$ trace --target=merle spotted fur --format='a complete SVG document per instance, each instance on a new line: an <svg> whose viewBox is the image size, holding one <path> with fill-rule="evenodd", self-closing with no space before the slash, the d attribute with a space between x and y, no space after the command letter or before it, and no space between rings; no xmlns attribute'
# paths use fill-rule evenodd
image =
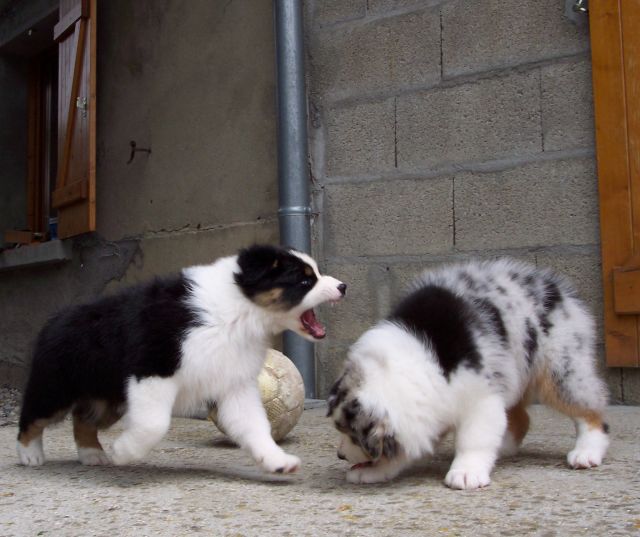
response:
<svg viewBox="0 0 640 537"><path fill-rule="evenodd" d="M457 430L457 456L444 482L454 488L474 488L488 485L490 472L498 452L511 453L522 440L529 422L524 409L536 397L575 419L577 433L576 448L566 456L571 467L584 468L599 465L608 445L607 426L601 419L607 400L606 388L594 366L594 321L568 280L552 271L514 260L500 259L492 261L472 261L425 272L417 278L409 291L387 318L366 331L350 349L343 373L336 382L328 398L328 413L343 436L338 452L355 465L347 474L347 479L356 483L388 480L413 461L432 452L440 436L450 429ZM398 457L388 456L369 440L370 431L377 431L377 438L392 438Z"/></svg>

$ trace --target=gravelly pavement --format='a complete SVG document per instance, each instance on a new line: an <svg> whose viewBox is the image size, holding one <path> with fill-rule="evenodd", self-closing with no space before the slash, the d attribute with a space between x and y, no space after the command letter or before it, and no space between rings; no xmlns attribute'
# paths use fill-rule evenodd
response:
<svg viewBox="0 0 640 537"><path fill-rule="evenodd" d="M452 455L450 443L444 445L441 454L386 485L350 485L343 480L346 464L335 457L334 433L321 408L306 411L292 435L284 442L287 449L303 458L303 473L289 477L263 475L244 453L229 444L210 422L175 418L169 435L143 463L129 467L83 467L77 462L68 420L46 434L45 445L48 461L40 468L18 467L15 452L16 425L0 426L0 536L52 536L241 535L312 535L411 535L598 536L611 535L640 536L640 407L611 407L608 418L612 434L612 446L603 466L594 470L571 471L564 463L566 453L572 446L573 428L569 420L539 406L532 409L533 425L519 457L501 462L493 473L493 483L485 490L470 492L451 491L441 483ZM118 426L104 435L105 445L111 444Z"/></svg>
<svg viewBox="0 0 640 537"><path fill-rule="evenodd" d="M6 385L0 385L0 426L8 425L17 423L19 412L19 403L21 395L19 390Z"/></svg>

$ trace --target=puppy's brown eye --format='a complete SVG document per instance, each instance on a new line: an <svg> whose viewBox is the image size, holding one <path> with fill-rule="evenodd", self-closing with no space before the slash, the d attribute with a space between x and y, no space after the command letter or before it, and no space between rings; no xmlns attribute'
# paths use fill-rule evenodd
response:
<svg viewBox="0 0 640 537"><path fill-rule="evenodd" d="M349 428L342 424L338 422L334 422L335 426L338 431L342 433L347 434L350 432Z"/></svg>
<svg viewBox="0 0 640 537"><path fill-rule="evenodd" d="M313 283L311 279L305 279L301 281L300 284L305 287L309 287L313 285Z"/></svg>

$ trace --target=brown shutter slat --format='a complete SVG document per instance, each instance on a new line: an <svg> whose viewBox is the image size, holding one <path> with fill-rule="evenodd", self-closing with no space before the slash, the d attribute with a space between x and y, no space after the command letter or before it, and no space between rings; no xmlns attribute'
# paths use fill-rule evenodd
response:
<svg viewBox="0 0 640 537"><path fill-rule="evenodd" d="M88 181L84 180L74 182L67 186L57 189L53 194L53 206L57 208L61 208L87 199L89 190L88 185Z"/></svg>
<svg viewBox="0 0 640 537"><path fill-rule="evenodd" d="M83 63L86 28L86 20L82 19L76 23L76 27L73 38L72 53L73 59L70 92L68 98L66 129L63 146L62 159L60 166L60 172L58 177L57 188L63 187L66 183L69 171L72 144L74 140L74 129L78 127L75 122L77 106L78 93L80 85L82 67Z"/></svg>
<svg viewBox="0 0 640 537"><path fill-rule="evenodd" d="M59 75L59 164L56 189L53 193L53 206L58 209L58 234L61 239L95 230L95 205L96 97L96 0L61 0L60 6ZM68 32L65 25L70 25Z"/></svg>
<svg viewBox="0 0 640 537"><path fill-rule="evenodd" d="M64 15L54 27L54 40L58 41L69 33L74 30L75 23L81 18L87 18L89 15L89 9L88 0L81 0L78 4L71 8L71 10Z"/></svg>
<svg viewBox="0 0 640 537"><path fill-rule="evenodd" d="M640 314L640 268L633 270L615 270L613 276L614 282L614 305L616 314L621 315L635 315Z"/></svg>

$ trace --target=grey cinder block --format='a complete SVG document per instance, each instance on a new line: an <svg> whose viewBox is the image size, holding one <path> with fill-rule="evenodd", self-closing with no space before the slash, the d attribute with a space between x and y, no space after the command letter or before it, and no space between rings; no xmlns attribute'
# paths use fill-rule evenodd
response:
<svg viewBox="0 0 640 537"><path fill-rule="evenodd" d="M320 345L316 346L316 354L318 366L316 375L318 387L318 392L323 399L327 397L333 384L341 372L350 344L346 343L340 343L328 340Z"/></svg>
<svg viewBox="0 0 640 537"><path fill-rule="evenodd" d="M590 158L573 160L540 162L500 172L490 173L465 173L455 176L456 247L461 250L475 250L560 245L598 244L599 240L598 219L597 186L594 161Z"/></svg>
<svg viewBox="0 0 640 537"><path fill-rule="evenodd" d="M564 62L549 66L541 69L542 101L541 100L542 116L543 142L545 151L594 146L594 125L591 71L591 65L589 61L585 60L577 63L568 63Z"/></svg>
<svg viewBox="0 0 640 537"><path fill-rule="evenodd" d="M622 371L622 387L624 404L631 405L640 405L640 369L628 368L624 368Z"/></svg>
<svg viewBox="0 0 640 537"><path fill-rule="evenodd" d="M432 83L440 80L440 22L438 10L426 10L367 22L363 24L350 24L316 32L311 41L312 47L311 76L313 86L321 92L334 98L340 98Z"/></svg>
<svg viewBox="0 0 640 537"><path fill-rule="evenodd" d="M387 314L390 306L389 275L388 267L384 264L354 263L342 263L329 261L324 268L325 272L345 282L348 286L346 299L334 307L322 307L317 310L322 320L326 324L328 337L333 341L351 343L363 332L381 317Z"/></svg>
<svg viewBox="0 0 640 537"><path fill-rule="evenodd" d="M328 110L326 153L326 175L331 176L349 175L382 172L391 170L395 167L394 126L395 119L394 98L381 101L362 103Z"/></svg>
<svg viewBox="0 0 640 537"><path fill-rule="evenodd" d="M442 5L443 41L443 71L445 77L477 72L572 54L589 50L588 26L578 26L570 22L564 15L564 3L560 0L540 0L525 2L518 0L458 0Z"/></svg>
<svg viewBox="0 0 640 537"><path fill-rule="evenodd" d="M539 104L539 76L536 71L474 82L452 87L446 87L399 97L397 107L397 136L398 168L405 170L416 170L432 168L448 164L477 160L482 161L537 153L541 151Z"/></svg>
<svg viewBox="0 0 640 537"><path fill-rule="evenodd" d="M434 5L438 3L438 0L367 0L367 10L369 14L379 14L395 10L404 9L416 8L427 5Z"/></svg>
<svg viewBox="0 0 640 537"><path fill-rule="evenodd" d="M430 180L411 180L330 185L326 187L326 247L328 255L353 256L411 255L447 251L453 246L452 183L450 177Z"/></svg>
<svg viewBox="0 0 640 537"><path fill-rule="evenodd" d="M366 0L321 0L314 3L313 16L313 22L319 26L323 26L335 23L364 17L366 13Z"/></svg>
<svg viewBox="0 0 640 537"><path fill-rule="evenodd" d="M539 267L549 267L570 278L576 287L580 297L590 308L598 324L598 329L601 333L603 314L603 289L601 267L601 259L598 247L594 246L593 251L574 251L570 250L539 253L535 256Z"/></svg>

